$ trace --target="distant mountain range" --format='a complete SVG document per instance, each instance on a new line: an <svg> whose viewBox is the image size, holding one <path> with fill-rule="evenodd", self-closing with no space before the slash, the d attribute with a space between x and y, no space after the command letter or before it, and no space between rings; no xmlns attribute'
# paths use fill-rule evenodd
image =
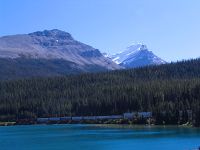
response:
<svg viewBox="0 0 200 150"><path fill-rule="evenodd" d="M128 47L128 48L121 52L110 56L106 55L104 55L110 58L116 63L126 68L133 68L145 66L150 65L157 65L164 64L167 62L157 56L151 51L149 51L146 45L139 43Z"/></svg>
<svg viewBox="0 0 200 150"><path fill-rule="evenodd" d="M39 76L49 76L70 74L84 72L92 72L110 70L121 69L122 67L113 62L109 59L103 56L99 50L75 40L69 33L59 30L55 29L53 30L48 30L40 31L28 34L15 35L0 37L0 64L1 68L0 73L0 79L5 79L22 77Z"/></svg>
<svg viewBox="0 0 200 150"><path fill-rule="evenodd" d="M70 33L65 32L57 29L40 31L27 34L23 34L6 36L0 37L0 79L9 79L44 76L55 76L71 74L76 74L86 72L95 72L112 70L139 67L149 65L157 65L166 63L165 61L155 55L150 51L147 48L144 44L136 44L129 47L124 51L110 56L106 54L102 54L99 50L78 41L73 38Z"/></svg>

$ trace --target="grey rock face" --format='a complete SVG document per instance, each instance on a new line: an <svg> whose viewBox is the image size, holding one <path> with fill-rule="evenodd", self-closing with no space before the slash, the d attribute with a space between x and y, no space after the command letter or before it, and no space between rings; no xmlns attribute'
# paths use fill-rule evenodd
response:
<svg viewBox="0 0 200 150"><path fill-rule="evenodd" d="M39 31L28 34L28 35L33 36L39 36L48 37L52 37L58 39L62 39L63 40L68 39L69 41L69 39L73 40L72 36L70 36L72 35L66 32L62 31L61 31L57 29L52 29L54 30L49 30Z"/></svg>
<svg viewBox="0 0 200 150"><path fill-rule="evenodd" d="M81 68L83 68L88 65L93 65L102 67L108 70L120 69L121 67L105 57L100 53L100 51L88 45L82 43L73 39L73 38L69 33L55 29L49 30L40 31L28 34L7 36L0 37L0 58L10 58L14 59L19 58L42 59L60 59L68 61L73 63L77 65Z"/></svg>

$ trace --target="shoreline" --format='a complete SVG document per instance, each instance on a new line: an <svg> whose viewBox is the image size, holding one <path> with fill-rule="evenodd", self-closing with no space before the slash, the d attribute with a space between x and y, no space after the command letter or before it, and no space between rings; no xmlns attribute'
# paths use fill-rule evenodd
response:
<svg viewBox="0 0 200 150"><path fill-rule="evenodd" d="M78 122L62 123L36 123L38 122L30 123L25 123L9 122L0 122L0 127L3 126L20 126L27 125L25 126L32 125L79 125L77 124L82 125L93 125L99 127L106 127L104 128L108 127L109 129L109 127L116 128L114 127L119 128L131 128L136 127L140 128L147 127L162 127L162 128L166 127L170 127L187 128L200 128L195 126L194 126L190 124L177 125L175 124L164 124L166 125L160 124L125 124L109 123L94 123L82 122Z"/></svg>
<svg viewBox="0 0 200 150"><path fill-rule="evenodd" d="M94 125L98 127L109 128L120 128L124 129L122 128L126 129L131 128L129 129L134 128L139 128L137 129L146 128L175 128L173 127L180 128L198 128L200 129L199 127L191 126L174 125L155 125L139 124L130 125L128 124L96 124Z"/></svg>

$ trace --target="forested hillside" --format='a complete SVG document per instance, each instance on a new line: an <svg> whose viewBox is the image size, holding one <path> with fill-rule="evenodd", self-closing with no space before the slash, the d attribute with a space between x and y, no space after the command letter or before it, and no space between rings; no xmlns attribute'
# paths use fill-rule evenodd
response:
<svg viewBox="0 0 200 150"><path fill-rule="evenodd" d="M142 111L152 111L157 124L165 123L170 124L186 123L188 120L187 110L192 110L192 120L195 125L200 125L200 59L186 61L158 66L153 66L135 69L114 71L102 73L95 73L76 75L70 75L65 77L43 78L36 78L11 81L0 81L0 120L5 121L9 121L26 118L27 119L39 117L72 115L98 115L121 114L125 112ZM182 116L180 121L179 112L183 112Z"/></svg>

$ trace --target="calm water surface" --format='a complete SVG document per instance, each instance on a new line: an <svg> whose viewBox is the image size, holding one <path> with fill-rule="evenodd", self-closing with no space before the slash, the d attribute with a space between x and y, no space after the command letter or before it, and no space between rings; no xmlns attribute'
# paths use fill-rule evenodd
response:
<svg viewBox="0 0 200 150"><path fill-rule="evenodd" d="M188 128L166 127L133 127L131 128L119 126L112 126L104 127L106 126L86 125L32 125L28 126L18 126L0 127L0 150L151 150L192 150L200 146L200 129L194 128Z"/></svg>

